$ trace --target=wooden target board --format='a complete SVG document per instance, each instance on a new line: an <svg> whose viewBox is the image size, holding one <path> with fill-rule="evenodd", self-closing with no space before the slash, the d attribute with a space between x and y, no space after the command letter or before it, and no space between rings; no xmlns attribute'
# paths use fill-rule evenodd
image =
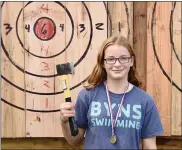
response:
<svg viewBox="0 0 182 150"><path fill-rule="evenodd" d="M71 85L71 95L74 103L75 102L79 91L83 88L82 84L91 72L96 62L96 56L101 44L107 37L119 32L124 36L128 38L133 47L137 57L137 68L140 76L144 82L146 89L154 98L157 105L165 132L165 135L181 135L181 95L182 91L181 82L181 69L182 65L181 48L181 2L147 2L146 10L146 14L140 13L140 7L136 8L133 2L3 2L1 6L2 10L2 36L1 40L2 64L1 86L2 116L2 137L58 137L63 136L61 130L59 108L64 99L63 93L58 76L56 72L56 65L72 61L75 67L75 75L69 76ZM133 36L134 30L139 31ZM138 23L138 19L144 22ZM146 28L142 27L146 23ZM146 37L141 35L146 33Z"/></svg>
<svg viewBox="0 0 182 150"><path fill-rule="evenodd" d="M56 64L61 64L70 61L74 62L75 70L75 75L69 76L71 85L71 95L74 102L75 102L78 92L83 88L82 84L88 76L96 63L96 56L101 44L108 36L108 24L110 24L110 34L112 31L111 19L108 14L108 4L101 2L17 2L4 2L1 7L3 16L2 17L2 65L2 102L3 130L3 137L60 137L62 134L59 117L60 117L59 110L60 103L64 101L63 92L56 71ZM127 16L126 11L124 15L127 20L123 20L126 24L122 31L126 30L125 35L128 37ZM126 4L122 3L123 7L122 12L125 7L129 7L131 3ZM117 30L122 30L119 26ZM130 32L130 38L132 35Z"/></svg>
<svg viewBox="0 0 182 150"><path fill-rule="evenodd" d="M158 108L160 112L160 116L165 130L165 135L169 136L172 135L181 135L181 105L182 87L181 82L182 72L182 68L181 59L182 61L181 52L181 42L182 38L181 25L181 2L149 2L147 10L147 42L147 90L150 94L154 96Z"/></svg>

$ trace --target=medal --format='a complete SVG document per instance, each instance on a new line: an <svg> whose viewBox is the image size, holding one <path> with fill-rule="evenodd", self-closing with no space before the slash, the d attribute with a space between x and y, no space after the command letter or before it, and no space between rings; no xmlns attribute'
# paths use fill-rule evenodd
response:
<svg viewBox="0 0 182 150"><path fill-rule="evenodd" d="M116 136L114 134L112 137L111 135L110 141L112 144L116 143Z"/></svg>
<svg viewBox="0 0 182 150"><path fill-rule="evenodd" d="M114 133L114 128L118 119L122 104L123 104L124 99L127 88L128 90L129 84L129 82L126 88L123 96L118 110L115 121L114 123L113 116L111 105L109 94L109 89L108 91L107 83L105 83L107 96L110 110L110 114L112 123L112 136L110 138L110 143L115 144L116 142L116 135Z"/></svg>

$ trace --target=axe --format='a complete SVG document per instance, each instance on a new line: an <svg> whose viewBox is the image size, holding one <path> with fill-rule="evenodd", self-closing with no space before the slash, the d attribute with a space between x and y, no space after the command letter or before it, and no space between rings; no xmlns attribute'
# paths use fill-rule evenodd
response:
<svg viewBox="0 0 182 150"><path fill-rule="evenodd" d="M57 73L60 77L61 83L63 88L65 101L67 102L71 102L70 87L69 81L68 74L74 74L74 64L71 62L67 62L69 63L61 64L56 65ZM70 127L71 133L72 136L76 136L78 133L78 128L75 122L74 117L70 117L68 118Z"/></svg>

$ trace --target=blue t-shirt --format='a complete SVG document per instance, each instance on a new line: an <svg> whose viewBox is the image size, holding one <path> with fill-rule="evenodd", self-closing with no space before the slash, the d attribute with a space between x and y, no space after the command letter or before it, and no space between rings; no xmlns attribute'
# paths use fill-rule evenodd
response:
<svg viewBox="0 0 182 150"><path fill-rule="evenodd" d="M112 129L110 113L109 106L107 98L106 89L104 83L102 83L95 88L90 90L82 89L78 95L78 98L75 105L75 109L76 113L75 120L79 128L85 129L85 133L84 149L140 149L140 139L152 137L164 133L164 132L159 115L157 108L153 99L151 96L141 89L135 86L131 90L125 94L124 100L118 120L115 126L115 134L117 138L117 142L114 144L110 144L110 138L112 134ZM116 94L109 91L114 119L115 119L123 94Z"/></svg>

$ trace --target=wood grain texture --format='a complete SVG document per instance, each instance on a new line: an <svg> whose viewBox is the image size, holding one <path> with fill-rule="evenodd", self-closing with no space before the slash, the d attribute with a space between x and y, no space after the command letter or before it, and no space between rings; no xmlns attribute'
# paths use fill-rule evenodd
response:
<svg viewBox="0 0 182 150"><path fill-rule="evenodd" d="M171 77L171 49L169 31L169 21L170 17L171 3L167 2L161 2L153 3L149 2L148 4L147 13L148 16L147 21L147 27L148 25L147 32L147 75L146 73L147 79L147 88L146 86L147 92L148 92L153 96L160 114L160 118L161 118L165 133L163 134L167 136L171 135L171 99L172 95L171 90L172 90L172 86L170 82L166 77L163 72L162 69L163 68L169 77ZM161 69L159 65L163 66ZM153 17L153 21L152 23L152 19ZM150 29L153 28L152 30Z"/></svg>
<svg viewBox="0 0 182 150"><path fill-rule="evenodd" d="M147 2L135 2L133 3L134 7L133 6L134 10L133 27L134 28L133 33L133 47L136 57L137 62L136 66L137 66L136 68L138 75L139 80L142 82L142 87L145 91L146 89L146 62L147 46L147 42L143 42L147 39L147 31L146 33L147 27Z"/></svg>
<svg viewBox="0 0 182 150"><path fill-rule="evenodd" d="M181 78L182 74L182 51L181 46L182 36L182 32L181 25L182 27L181 17L181 13L182 3L180 2L174 2L170 4L172 5L171 15L171 29L172 53L172 79L178 86L178 87L182 89L182 82ZM181 135L182 120L181 119L181 108L182 102L181 104L182 93L177 88L173 86L172 89L172 107L171 112L172 110L171 127L171 134L174 135Z"/></svg>
<svg viewBox="0 0 182 150"><path fill-rule="evenodd" d="M31 31L29 32L25 31L25 45L29 51L25 53L25 66L26 70L35 74L46 76L50 75L54 75L56 73L55 66L56 66L55 61L55 55L59 53L65 46L65 30L64 32L59 28L60 24L65 24L65 13L64 9L60 7L57 3L47 2L37 2L29 5L24 11L24 15L28 16L25 21L25 25L31 25ZM48 95L55 92L55 77L38 77L30 75L26 75L25 78L26 86L26 90L31 91L26 93L26 109L39 110L38 112L26 111L26 137L54 137L60 135L60 127L56 129L56 124L59 124L59 117L56 116L57 112L49 112L45 113L40 111L47 111L57 109L59 109L59 105L56 105L55 100L55 94ZM46 33L55 31L56 32L54 37L49 40L49 36ZM37 20L41 18L45 20L36 24ZM36 15L32 16L32 12L33 10L37 11ZM49 21L56 26L49 26ZM36 30L41 34L36 34L36 32L32 30ZM61 60L64 61L64 53ZM37 56L43 57L45 58L39 58ZM46 17L48 18L42 18L42 16ZM31 54L37 55L35 57ZM25 1L25 6L27 3Z"/></svg>
<svg viewBox="0 0 182 150"><path fill-rule="evenodd" d="M12 62L16 65L20 66L23 70L24 68L24 52L21 47L16 37L16 22L17 16L16 16L19 12L18 10L22 8L23 4L22 2L17 3L13 2L10 3L6 3L3 5L2 12L2 28L3 50L1 49L2 54L2 58L1 62L2 64L1 68L2 76L4 78L1 78L2 82L1 87L2 96L1 98L7 102L2 102L2 110L1 108L2 114L2 137L24 137L25 135L25 112L9 105L6 103L10 103L17 106L22 108L23 110L25 107L25 96L24 91L20 90L16 87L12 85L15 85L23 89L24 89L24 73L18 70L12 63ZM23 39L24 38L23 31L21 27L23 24L23 18L20 18L18 28L17 26L19 36ZM15 6L18 9L14 10ZM6 53L8 55L5 55L5 51Z"/></svg>
<svg viewBox="0 0 182 150"><path fill-rule="evenodd" d="M2 139L2 150L9 149L35 149L33 150L37 149L41 150L46 149L52 149L50 150L59 149L82 149L83 147L83 143L79 146L75 148L72 148L67 142L64 138L25 138L27 139L21 138L17 138L19 139ZM178 150L182 148L181 138L173 137L157 137L156 141L158 150L159 149L162 149L167 150L165 149L171 150L169 149L174 149Z"/></svg>
<svg viewBox="0 0 182 150"><path fill-rule="evenodd" d="M128 38L132 46L133 44L133 2L108 2L108 7L109 13L111 17L112 24L109 23L108 24L108 36L109 36L120 33L121 34L125 37ZM110 26L112 25L112 31L110 31Z"/></svg>

